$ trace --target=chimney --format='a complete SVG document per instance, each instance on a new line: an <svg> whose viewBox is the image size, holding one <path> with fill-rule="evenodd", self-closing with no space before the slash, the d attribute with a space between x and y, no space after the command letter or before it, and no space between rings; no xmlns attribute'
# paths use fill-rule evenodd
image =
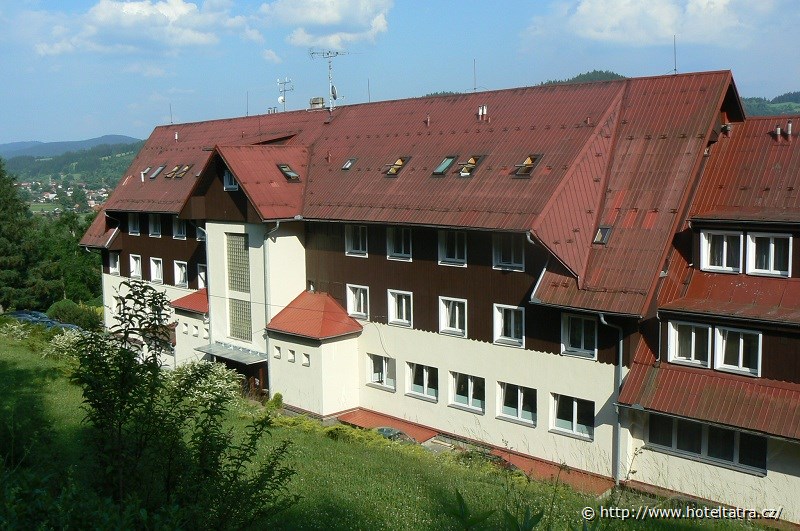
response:
<svg viewBox="0 0 800 531"><path fill-rule="evenodd" d="M792 121L790 118L787 123L786 131L787 137L791 138L792 132Z"/></svg>
<svg viewBox="0 0 800 531"><path fill-rule="evenodd" d="M479 106L478 108L477 117L478 115L478 120L481 121L483 120L483 106Z"/></svg>
<svg viewBox="0 0 800 531"><path fill-rule="evenodd" d="M178 132L176 131L174 135L175 142L178 142L179 136Z"/></svg>
<svg viewBox="0 0 800 531"><path fill-rule="evenodd" d="M325 104L325 99L322 97L314 97L309 100L310 108L311 109L320 109L324 108Z"/></svg>
<svg viewBox="0 0 800 531"><path fill-rule="evenodd" d="M781 140L780 139L782 132L780 125L781 124L777 124L776 126L775 133L777 140Z"/></svg>

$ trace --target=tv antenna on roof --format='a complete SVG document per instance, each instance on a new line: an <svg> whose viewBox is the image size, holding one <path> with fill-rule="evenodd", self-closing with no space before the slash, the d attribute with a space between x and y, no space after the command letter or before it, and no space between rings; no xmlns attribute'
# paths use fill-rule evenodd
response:
<svg viewBox="0 0 800 531"><path fill-rule="evenodd" d="M283 110L285 113L286 107L286 98L285 96L286 92L294 91L294 85L292 84L292 80L287 77L283 80L279 78L277 79L277 83L279 87L279 91L280 95L278 99L278 103L283 105Z"/></svg>
<svg viewBox="0 0 800 531"><path fill-rule="evenodd" d="M316 51L310 48L309 53L311 60L319 56L328 60L329 95L329 110L334 109L334 102L338 97L338 92L333 83L332 68L332 62L333 58L342 55L348 55L350 52L329 50Z"/></svg>

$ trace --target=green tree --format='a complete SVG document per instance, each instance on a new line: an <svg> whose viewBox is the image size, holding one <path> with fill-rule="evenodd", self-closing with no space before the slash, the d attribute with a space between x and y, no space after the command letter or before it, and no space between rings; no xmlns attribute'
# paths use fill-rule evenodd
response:
<svg viewBox="0 0 800 531"><path fill-rule="evenodd" d="M33 302L27 291L27 272L33 264L32 259L35 250L27 236L32 225L32 217L25 203L20 196L13 177L5 172L4 162L0 158L0 306L4 308L15 307L25 307Z"/></svg>

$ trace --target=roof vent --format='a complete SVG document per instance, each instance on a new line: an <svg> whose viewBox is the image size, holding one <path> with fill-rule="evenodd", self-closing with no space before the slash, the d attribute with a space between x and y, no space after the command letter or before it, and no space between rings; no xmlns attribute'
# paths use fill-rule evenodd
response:
<svg viewBox="0 0 800 531"><path fill-rule="evenodd" d="M323 109L325 106L325 101L324 97L314 97L309 100L310 108L313 109Z"/></svg>
<svg viewBox="0 0 800 531"><path fill-rule="evenodd" d="M488 109L486 105L482 105L478 107L478 111L477 115L479 121L482 121L488 118Z"/></svg>
<svg viewBox="0 0 800 531"><path fill-rule="evenodd" d="M792 133L792 121L791 119L787 121L786 133L787 137L791 137Z"/></svg>

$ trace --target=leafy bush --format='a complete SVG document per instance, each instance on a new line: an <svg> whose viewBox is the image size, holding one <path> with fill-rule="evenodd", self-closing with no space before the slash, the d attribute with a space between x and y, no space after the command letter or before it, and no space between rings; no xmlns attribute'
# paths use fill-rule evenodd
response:
<svg viewBox="0 0 800 531"><path fill-rule="evenodd" d="M14 320L10 320L1 324L0 325L0 334L11 339L18 341L26 340L30 334L30 326Z"/></svg>
<svg viewBox="0 0 800 531"><path fill-rule="evenodd" d="M49 317L65 323L75 324L86 330L96 330L100 328L102 324L102 319L94 308L80 305L69 299L65 299L53 303L46 312Z"/></svg>

